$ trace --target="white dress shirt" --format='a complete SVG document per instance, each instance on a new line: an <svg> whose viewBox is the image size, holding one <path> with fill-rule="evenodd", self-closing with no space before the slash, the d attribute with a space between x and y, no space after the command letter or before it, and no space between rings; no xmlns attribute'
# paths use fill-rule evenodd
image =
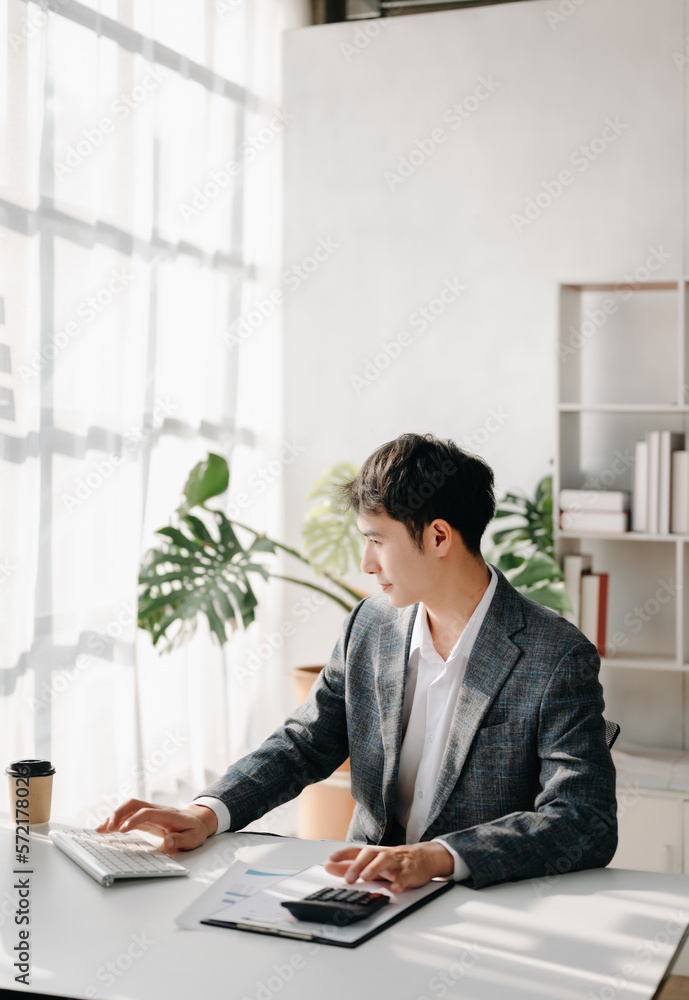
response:
<svg viewBox="0 0 689 1000"><path fill-rule="evenodd" d="M400 757L395 817L406 830L406 843L417 843L425 829L425 822L435 789L457 699L470 653L497 586L497 576L489 565L491 580L485 592L446 660L442 660L433 643L425 607L420 604L416 615L411 638L403 712L402 743ZM215 813L218 821L216 835L230 829L230 812L220 799L210 796L200 796L191 803L207 806ZM433 839L443 844L455 861L454 880L461 880L471 873L462 858L441 837Z"/></svg>
<svg viewBox="0 0 689 1000"><path fill-rule="evenodd" d="M471 651L497 587L497 576L489 565L491 577L488 587L445 661L437 651L433 643L425 607L420 603L416 616L411 637L403 713L402 743L399 766L395 817L400 825L406 828L406 843L419 843L426 826L426 822L438 779L455 707ZM463 860L441 837L433 838L442 843L455 859L454 879L461 880L469 876L469 870Z"/></svg>

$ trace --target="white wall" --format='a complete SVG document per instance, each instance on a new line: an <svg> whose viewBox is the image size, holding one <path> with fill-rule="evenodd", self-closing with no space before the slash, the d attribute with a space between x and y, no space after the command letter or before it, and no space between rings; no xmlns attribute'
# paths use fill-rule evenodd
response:
<svg viewBox="0 0 689 1000"><path fill-rule="evenodd" d="M482 454L494 467L499 488L531 489L549 467L555 444L557 283L575 280L616 280L643 264L653 247L672 254L657 275L670 277L683 273L683 75L672 54L684 52L684 0L586 0L557 22L558 3L537 1L388 19L368 26L376 35L366 46L363 23L304 28L286 34L284 103L295 117L285 134L285 270L299 264L323 238L338 246L297 289L285 284L285 436L305 449L284 473L287 534L297 544L305 491L315 476L339 458L361 462L378 444L408 430L449 436ZM291 664L322 661L332 646L342 617L324 608L298 629L287 653ZM425 332L411 325L414 312L438 295L446 280L458 280L466 289ZM635 678L635 698L647 692L677 714L682 703L681 677ZM573 179L532 224L520 226L513 217L565 168ZM412 336L397 358L363 389L351 382L372 358L405 330ZM436 129L444 139L410 176L392 188L385 174L392 171ZM620 132L584 170L578 148L601 136L609 118ZM656 734L639 717L635 735L652 741ZM469 116L462 120L448 112L457 101ZM495 89L477 88L487 78Z"/></svg>

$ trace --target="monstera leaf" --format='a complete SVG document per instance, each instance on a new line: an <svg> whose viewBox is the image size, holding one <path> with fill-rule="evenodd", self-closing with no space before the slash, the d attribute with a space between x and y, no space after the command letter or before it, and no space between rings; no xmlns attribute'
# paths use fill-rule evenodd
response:
<svg viewBox="0 0 689 1000"><path fill-rule="evenodd" d="M331 577L328 581L345 596L310 581L270 572L262 560L263 556L274 556L278 549L304 564L309 562L299 552L271 539L249 527L230 520L222 510L207 508L206 501L224 492L229 487L229 470L225 458L211 453L191 470L183 491L184 501L173 517L174 523L158 529L160 544L145 554L139 573L138 626L150 633L154 645L166 650L179 646L194 634L199 615L205 615L212 633L222 646L229 637L228 632L239 626L246 628L254 619L258 601L252 585L252 577L283 579L320 592L349 612L361 595ZM252 538L251 543L242 544L235 528Z"/></svg>
<svg viewBox="0 0 689 1000"><path fill-rule="evenodd" d="M355 478L359 469L350 463L342 462L325 471L315 482L306 496L306 500L318 501L307 511L302 524L302 536L306 555L310 562L318 571L331 574L336 577L344 576L351 568L358 569L363 549L362 537L357 527L355 514L352 510L342 511L337 495L337 487Z"/></svg>
<svg viewBox="0 0 689 1000"><path fill-rule="evenodd" d="M206 615L211 631L222 645L228 638L227 627L236 627L239 620L245 628L254 620L257 599L250 581L250 574L255 573L267 580L270 572L255 558L265 552L275 552L273 543L258 535L247 548L242 546L231 523L222 511L214 510L206 519L215 522L212 530L201 518L191 514L182 514L178 527L170 526L159 529L157 533L164 541L158 548L150 551L143 561L139 578L141 587L138 610L139 626L149 631L156 646L163 638L170 649L194 634L198 613Z"/></svg>

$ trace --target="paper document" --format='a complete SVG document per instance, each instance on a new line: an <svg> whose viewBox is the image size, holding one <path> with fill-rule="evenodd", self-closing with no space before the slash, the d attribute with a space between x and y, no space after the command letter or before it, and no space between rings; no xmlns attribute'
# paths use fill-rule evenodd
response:
<svg viewBox="0 0 689 1000"><path fill-rule="evenodd" d="M176 918L175 922L181 928L195 930L207 930L208 926L200 922L221 907L225 910L230 910L232 906L243 902L251 896L296 873L295 869L284 870L278 869L263 869L237 860L217 881Z"/></svg>
<svg viewBox="0 0 689 1000"><path fill-rule="evenodd" d="M231 900L205 919L212 924L246 930L264 931L273 934L305 938L331 944L354 945L388 923L397 919L410 908L414 908L427 898L449 888L452 883L432 881L421 887L405 890L401 893L392 893L389 882L384 880L351 885L342 878L328 874L322 865L315 865L288 878L277 881L259 893L248 894L242 901ZM299 920L280 904L284 901L300 899L324 887L362 888L366 891L384 893L390 897L390 903L371 916L354 924L342 926Z"/></svg>

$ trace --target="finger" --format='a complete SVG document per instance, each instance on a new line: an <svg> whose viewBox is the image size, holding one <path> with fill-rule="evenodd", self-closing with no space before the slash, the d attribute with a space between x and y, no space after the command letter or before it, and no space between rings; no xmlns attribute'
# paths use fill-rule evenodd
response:
<svg viewBox="0 0 689 1000"><path fill-rule="evenodd" d="M112 814L98 829L104 832L110 832L119 829L123 821L143 807L152 807L152 804L139 799L129 799L114 811Z"/></svg>
<svg viewBox="0 0 689 1000"><path fill-rule="evenodd" d="M188 829L190 825L190 818L172 810L167 810L149 806L136 811L121 823L120 829L123 833L133 829L147 829L154 832L161 831L163 835Z"/></svg>
<svg viewBox="0 0 689 1000"><path fill-rule="evenodd" d="M350 866L350 861L335 862L327 861L323 864L325 869L329 874L339 877L344 877Z"/></svg>
<svg viewBox="0 0 689 1000"><path fill-rule="evenodd" d="M324 866L325 870L330 874L340 877L344 876L349 867L350 860L355 858L359 853L361 849L357 847L350 847L337 850L330 855Z"/></svg>
<svg viewBox="0 0 689 1000"><path fill-rule="evenodd" d="M355 860L349 866L344 876L346 882L351 883L355 881L359 877L360 873L372 860L378 853L378 849L373 847L368 847L360 850Z"/></svg>
<svg viewBox="0 0 689 1000"><path fill-rule="evenodd" d="M362 849L357 847L348 847L333 852L329 857L329 861L339 861L345 859L354 859Z"/></svg>
<svg viewBox="0 0 689 1000"><path fill-rule="evenodd" d="M397 881L401 868L400 860L388 851L380 854L362 870L359 876L362 880L371 881L379 880L383 879L391 881Z"/></svg>
<svg viewBox="0 0 689 1000"><path fill-rule="evenodd" d="M198 830L191 829L168 834L164 838L159 850L167 854L185 850L191 850L201 845L205 840L205 834L200 835Z"/></svg>

